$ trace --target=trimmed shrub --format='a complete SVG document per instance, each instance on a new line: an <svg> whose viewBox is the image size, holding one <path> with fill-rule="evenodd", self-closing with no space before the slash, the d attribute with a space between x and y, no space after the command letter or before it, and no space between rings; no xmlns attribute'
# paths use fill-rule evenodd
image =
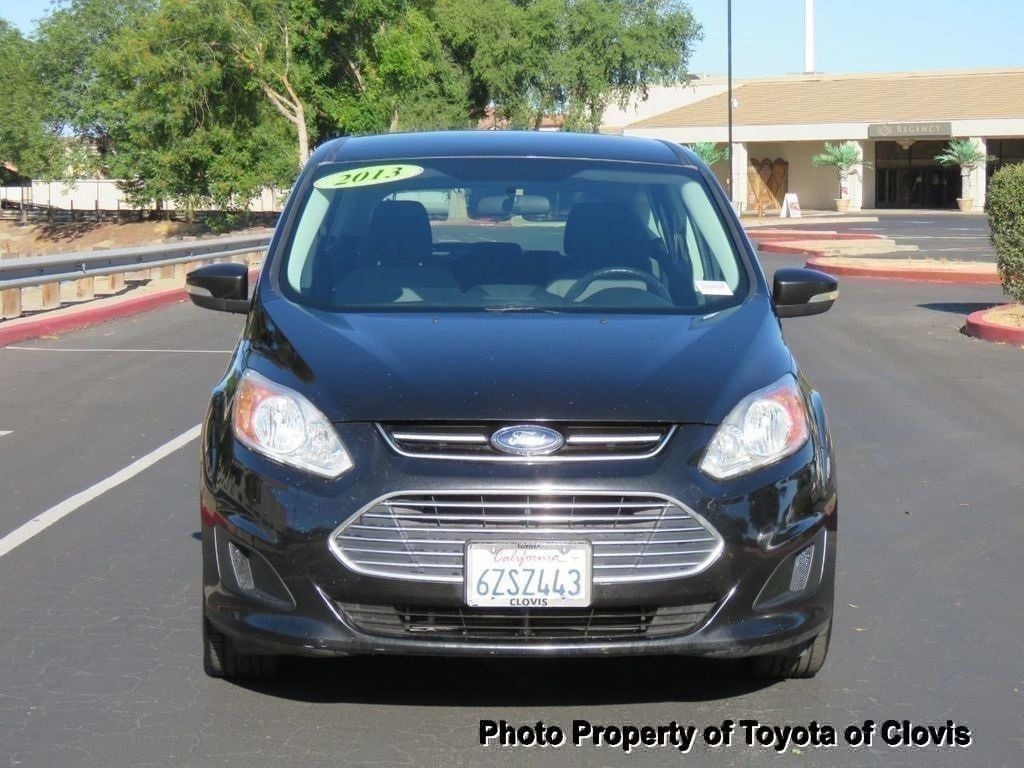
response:
<svg viewBox="0 0 1024 768"><path fill-rule="evenodd" d="M991 228L991 239L996 251L998 272L1005 293L1017 302L1024 303L1024 164L1016 164L1003 167L992 176L989 186L986 206Z"/></svg>

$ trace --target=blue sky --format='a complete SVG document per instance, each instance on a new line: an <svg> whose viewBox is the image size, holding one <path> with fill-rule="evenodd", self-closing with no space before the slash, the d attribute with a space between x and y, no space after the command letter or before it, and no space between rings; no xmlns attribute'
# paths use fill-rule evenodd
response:
<svg viewBox="0 0 1024 768"><path fill-rule="evenodd" d="M1024 3L1020 0L987 0L983 4L956 0L816 0L816 70L830 73L896 71L1024 65L1021 37L1024 26ZM734 73L740 77L798 72L803 70L803 0L733 0ZM706 36L699 44L689 66L692 72L724 73L726 69L726 0L688 0ZM33 21L47 14L53 0L0 0L0 15L28 33L33 29Z"/></svg>

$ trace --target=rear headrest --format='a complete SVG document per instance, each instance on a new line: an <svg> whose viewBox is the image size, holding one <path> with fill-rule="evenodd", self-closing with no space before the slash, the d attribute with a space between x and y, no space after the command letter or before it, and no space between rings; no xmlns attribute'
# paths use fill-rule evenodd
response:
<svg viewBox="0 0 1024 768"><path fill-rule="evenodd" d="M544 257L535 253L524 253L519 244L508 242L481 242L473 244L470 250L460 258L455 267L455 276L459 283L465 287L487 284L526 284L541 285L545 278Z"/></svg>
<svg viewBox="0 0 1024 768"><path fill-rule="evenodd" d="M403 200L399 201L384 201L379 204L372 215L363 251L367 261L386 266L420 264L430 259L432 252L432 238L428 214L423 204L416 201Z"/></svg>
<svg viewBox="0 0 1024 768"><path fill-rule="evenodd" d="M644 252L646 236L643 227L636 215L623 203L596 202L592 203L576 203L569 212L564 233L564 249L575 265L590 270L613 266L626 266L648 269Z"/></svg>

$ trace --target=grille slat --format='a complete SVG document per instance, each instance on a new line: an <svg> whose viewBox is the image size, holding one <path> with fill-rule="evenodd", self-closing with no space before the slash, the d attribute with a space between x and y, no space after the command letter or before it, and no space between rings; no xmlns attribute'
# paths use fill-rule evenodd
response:
<svg viewBox="0 0 1024 768"><path fill-rule="evenodd" d="M527 514L517 515L504 513L494 516L493 520L497 522L531 522L542 521L547 523L592 522L604 522L608 520L608 516L598 516L539 514ZM384 514L368 513L363 514L364 519L381 519L392 520L396 519L419 520L423 518L422 512L405 512ZM476 522L481 519L481 515L436 513L431 515L433 522L456 522L463 521ZM677 520L692 520L688 515L631 515L627 521L632 523L652 521ZM393 505L391 509L397 508Z"/></svg>
<svg viewBox="0 0 1024 768"><path fill-rule="evenodd" d="M404 500L398 502L386 500L380 504L391 509L408 507L415 508L432 508L436 511L439 507L450 508L469 508L480 509L482 505L492 509L520 509L524 506L522 501L507 502L494 501L488 502L484 500L468 502L460 501L437 501L432 498L423 502ZM609 509L613 510L628 509L657 509L666 506L664 502L657 503L629 502L571 502L546 502L529 504L531 508L542 509L569 509L571 514L577 509Z"/></svg>
<svg viewBox="0 0 1024 768"><path fill-rule="evenodd" d="M360 631L370 634L419 639L501 641L532 643L603 641L625 638L640 639L684 634L695 629L714 608L712 603L683 606L534 610L500 610L459 607L424 607L338 603L338 607Z"/></svg>
<svg viewBox="0 0 1024 768"><path fill-rule="evenodd" d="M438 422L378 424L378 428L387 443L399 454L421 458L543 462L647 458L656 454L666 445L676 427L670 424L594 424L554 422L544 422L544 426L555 429L565 437L564 446L550 455L532 456L509 455L494 448L491 443L492 434L509 424L493 422L467 423Z"/></svg>
<svg viewBox="0 0 1024 768"><path fill-rule="evenodd" d="M462 527L457 528L453 527L444 529L451 532L468 533L489 533L494 531L499 527L494 524L501 520L481 520L481 526L476 528ZM588 534L617 534L623 532L636 532L636 528L622 529L609 528L603 529L578 526L572 530L586 530ZM569 530L568 526L564 527L529 528L530 531L541 533L561 533ZM683 532L707 530L699 526L680 528L676 527L668 528L660 528L658 532ZM375 525L367 525L351 524L349 528L374 531L389 530L383 526ZM503 529L507 531L514 526Z"/></svg>
<svg viewBox="0 0 1024 768"><path fill-rule="evenodd" d="M583 539L592 543L594 584L667 579L691 575L705 569L719 554L723 545L721 537L709 524L678 501L657 494L543 491L495 491L477 492L398 492L371 503L339 528L331 537L331 549L350 569L370 575L398 579L462 583L465 545L470 541ZM532 514L547 505L562 512ZM443 511L455 507L459 513Z"/></svg>

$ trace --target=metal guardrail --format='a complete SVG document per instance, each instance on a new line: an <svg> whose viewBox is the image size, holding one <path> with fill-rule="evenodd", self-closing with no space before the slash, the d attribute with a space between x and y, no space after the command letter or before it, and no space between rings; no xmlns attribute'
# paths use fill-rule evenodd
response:
<svg viewBox="0 0 1024 768"><path fill-rule="evenodd" d="M0 289L24 288L50 283L77 280L87 277L103 276L178 264L233 256L265 250L269 243L269 235L254 236L234 236L147 246L85 252L72 252L53 255L0 260Z"/></svg>
<svg viewBox="0 0 1024 768"><path fill-rule="evenodd" d="M243 260L253 264L252 258L268 248L270 235L231 236L107 250L64 253L32 257L0 258L0 320L18 318L23 312L23 289L39 286L42 292L36 299L34 309L46 310L58 308L67 300L79 301L92 299L98 293L109 295L118 293L125 288L125 280L173 277L183 281L185 265L221 259Z"/></svg>

